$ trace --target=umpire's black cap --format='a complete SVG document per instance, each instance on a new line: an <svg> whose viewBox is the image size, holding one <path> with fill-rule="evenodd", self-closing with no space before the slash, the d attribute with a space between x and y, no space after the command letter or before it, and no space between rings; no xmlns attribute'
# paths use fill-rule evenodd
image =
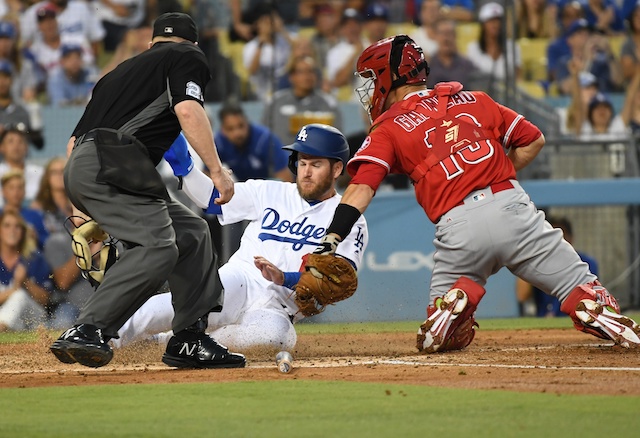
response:
<svg viewBox="0 0 640 438"><path fill-rule="evenodd" d="M159 36L170 37L179 37L195 43L198 41L198 31L195 23L189 15L183 13L173 12L169 12L161 15L155 20L153 27L153 37Z"/></svg>

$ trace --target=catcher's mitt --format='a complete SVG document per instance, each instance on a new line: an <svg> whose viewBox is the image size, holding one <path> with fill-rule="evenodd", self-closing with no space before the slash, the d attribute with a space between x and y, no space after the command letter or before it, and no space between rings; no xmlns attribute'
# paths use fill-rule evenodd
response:
<svg viewBox="0 0 640 438"><path fill-rule="evenodd" d="M357 288L357 274L350 262L343 258L331 255L307 254L305 258L304 270L295 288L296 295L295 300L300 312L305 316L312 316L322 312L326 306L343 300L353 295Z"/></svg>

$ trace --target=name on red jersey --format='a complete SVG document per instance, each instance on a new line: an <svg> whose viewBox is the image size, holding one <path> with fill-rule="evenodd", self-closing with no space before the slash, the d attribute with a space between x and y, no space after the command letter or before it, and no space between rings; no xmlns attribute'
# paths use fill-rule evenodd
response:
<svg viewBox="0 0 640 438"><path fill-rule="evenodd" d="M406 132L410 132L430 118L424 114L413 111L394 117L394 122L403 128ZM476 99L474 95L468 92L461 92L451 96L447 105L447 109L457 105L462 105L476 103ZM432 97L424 98L417 102L416 105L423 108L428 111L433 112L437 112L438 100L436 96Z"/></svg>

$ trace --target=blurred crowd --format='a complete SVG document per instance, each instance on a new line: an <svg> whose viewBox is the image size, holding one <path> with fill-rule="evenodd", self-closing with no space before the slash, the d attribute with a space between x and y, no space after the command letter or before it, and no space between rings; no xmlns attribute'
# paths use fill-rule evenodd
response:
<svg viewBox="0 0 640 438"><path fill-rule="evenodd" d="M63 171L65 159L56 156L43 165L29 160L29 148L45 149L41 108L85 105L97 80L121 62L147 49L154 17L171 10L191 13L200 29L200 46L209 60L213 77L204 100L224 103L218 115L216 140L221 156L239 180L266 178L292 180L281 145L291 143L301 126L315 122L327 123L343 129L340 101L356 101L353 90L358 84L354 63L364 47L392 34L407 33L423 48L430 65L429 86L442 81L460 81L470 90L511 79L538 98L565 96L569 104L559 110L563 133L583 139L613 139L640 131L640 0L151 0L0 0L0 176L2 195L0 199L0 331L29 329L42 324L55 328L69 326L93 289L82 277L70 247L65 221L71 210L64 190ZM243 101L259 101L265 104L261 123L250 120L241 107ZM350 135L350 145L355 152L366 135L365 131ZM617 112L610 96L624 93L623 107ZM388 179L393 188L409 187L407 179ZM370 124L363 111L364 127Z"/></svg>

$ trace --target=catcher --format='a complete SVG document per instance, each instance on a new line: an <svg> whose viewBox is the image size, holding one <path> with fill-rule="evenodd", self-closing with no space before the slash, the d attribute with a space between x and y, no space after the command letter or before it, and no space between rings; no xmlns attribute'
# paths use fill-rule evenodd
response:
<svg viewBox="0 0 640 438"><path fill-rule="evenodd" d="M250 221L243 234L239 249L219 271L225 294L223 311L209 316L209 334L223 344L240 351L259 346L283 350L295 347L297 338L293 323L321 312L329 305L347 298L355 292L357 285L356 269L360 266L368 240L366 220L361 216L341 245L336 257L320 257L309 253L317 246L325 233L325 228L341 198L335 189L335 181L342 173L349 157L348 143L340 131L328 125L312 124L301 128L294 143L283 148L292 151L288 166L296 176L296 184L267 180L250 180L235 184L235 197L227 204L219 206L209 202L217 196L209 178L192 166L186 142L180 137L164 157L172 166L175 175L182 179L182 188L188 196L208 213L217 215L222 225L246 220ZM113 340L114 346L118 347L170 329L173 312L170 293L153 296L119 330L119 339ZM155 337L161 341L168 339L168 335Z"/></svg>

